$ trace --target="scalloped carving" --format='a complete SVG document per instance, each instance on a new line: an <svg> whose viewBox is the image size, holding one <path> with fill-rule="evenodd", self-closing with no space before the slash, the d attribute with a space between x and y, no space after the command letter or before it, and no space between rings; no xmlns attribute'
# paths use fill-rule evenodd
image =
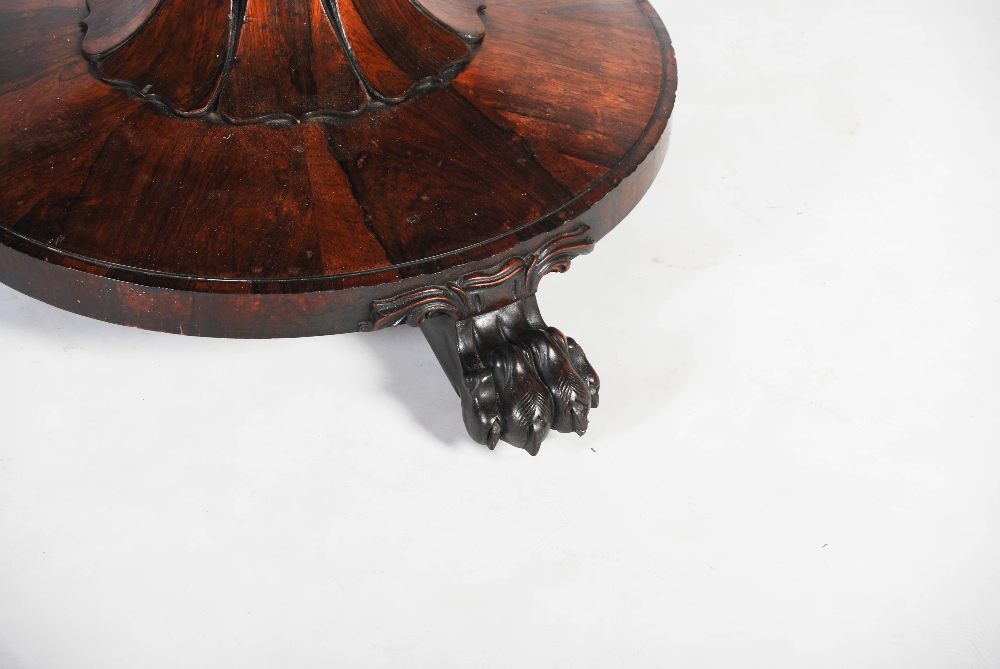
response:
<svg viewBox="0 0 1000 669"><path fill-rule="evenodd" d="M448 83L470 62L484 36L477 0L260 0L89 0L90 14L83 22L86 32L82 51L104 81L144 98L168 114L183 117L212 117L229 123L293 123L317 117L356 116L373 102L389 105L398 104Z"/></svg>
<svg viewBox="0 0 1000 669"><path fill-rule="evenodd" d="M447 314L458 320L464 320L483 313L496 310L534 295L543 277L552 272L563 273L569 270L572 260L581 255L589 254L595 246L591 229L585 224L551 239L529 256L510 259L483 272L472 273L444 285L430 285L386 299L374 302L369 320L359 323L359 332L375 331L404 324L418 328L430 317Z"/></svg>

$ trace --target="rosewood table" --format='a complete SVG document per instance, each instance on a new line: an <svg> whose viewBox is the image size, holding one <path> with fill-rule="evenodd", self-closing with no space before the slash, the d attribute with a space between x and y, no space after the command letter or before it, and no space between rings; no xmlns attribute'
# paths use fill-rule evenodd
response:
<svg viewBox="0 0 1000 669"><path fill-rule="evenodd" d="M623 219L645 193L663 161L676 89L676 62L667 32L646 0L395 0L0 0L0 282L68 311L119 324L187 335L242 338L294 337L377 330L403 324L420 327L461 399L464 421L472 438L493 449L501 439L534 455L550 430L583 434L599 397L599 380L578 343L544 323L534 296L545 274L565 270Z"/></svg>

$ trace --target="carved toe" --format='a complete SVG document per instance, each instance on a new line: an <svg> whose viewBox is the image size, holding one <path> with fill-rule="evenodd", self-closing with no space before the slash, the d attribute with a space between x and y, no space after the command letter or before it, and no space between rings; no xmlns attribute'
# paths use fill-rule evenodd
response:
<svg viewBox="0 0 1000 669"><path fill-rule="evenodd" d="M550 329L550 331L533 330L526 333L522 340L532 353L536 368L553 399L555 412L553 429L563 433L575 432L582 436L588 428L591 403L591 394L587 384L570 362L566 340L558 330Z"/></svg>
<svg viewBox="0 0 1000 669"><path fill-rule="evenodd" d="M503 423L501 417L501 409L495 383L492 373L486 369L479 369L465 375L465 387L468 392L460 393L462 404L464 422L471 437L476 441L494 450L503 435Z"/></svg>
<svg viewBox="0 0 1000 669"><path fill-rule="evenodd" d="M571 362L576 370L585 381L588 386L591 398L590 408L598 408L599 402L600 380L596 372L590 364L582 348L571 338L564 338L567 343L567 351ZM554 328L549 328L549 333L556 332L561 337L564 335Z"/></svg>
<svg viewBox="0 0 1000 669"><path fill-rule="evenodd" d="M504 421L504 440L534 455L538 453L540 446L553 424L554 412L553 399L546 386L537 375L529 351L513 343L494 349L490 354L493 377L496 382Z"/></svg>

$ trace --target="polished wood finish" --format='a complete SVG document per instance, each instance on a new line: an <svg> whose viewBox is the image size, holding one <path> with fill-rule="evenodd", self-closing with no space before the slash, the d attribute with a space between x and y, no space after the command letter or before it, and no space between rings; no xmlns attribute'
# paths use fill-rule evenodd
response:
<svg viewBox="0 0 1000 669"><path fill-rule="evenodd" d="M85 315L145 328L212 336L277 337L352 331L370 316L371 303L426 285L438 285L532 252L559 233L586 223L596 242L624 217L648 187L662 160L676 86L676 66L668 36L648 3L635 0L506 0L495 4L458 0L89 0L42 0L0 0L0 279L33 296Z"/></svg>

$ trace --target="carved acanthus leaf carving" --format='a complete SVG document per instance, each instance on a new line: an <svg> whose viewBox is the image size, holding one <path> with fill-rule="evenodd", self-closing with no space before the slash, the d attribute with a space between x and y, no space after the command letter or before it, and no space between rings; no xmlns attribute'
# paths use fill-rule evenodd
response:
<svg viewBox="0 0 1000 669"><path fill-rule="evenodd" d="M376 331L405 323L414 327L420 326L426 319L436 315L449 314L460 320L498 309L535 294L542 278L550 272L567 272L573 258L590 253L595 246L588 226L582 226L551 240L529 256L510 259L486 271L469 274L445 285L427 286L387 299L374 302L370 319L359 324L360 331Z"/></svg>
<svg viewBox="0 0 1000 669"><path fill-rule="evenodd" d="M583 435L588 428L590 411L599 405L600 381L579 345L556 328L548 327L541 316L535 297L531 296L495 311L458 321L448 316L429 318L420 326L461 400L464 421L471 438L493 450L501 439L536 456L542 442L551 431Z"/></svg>

